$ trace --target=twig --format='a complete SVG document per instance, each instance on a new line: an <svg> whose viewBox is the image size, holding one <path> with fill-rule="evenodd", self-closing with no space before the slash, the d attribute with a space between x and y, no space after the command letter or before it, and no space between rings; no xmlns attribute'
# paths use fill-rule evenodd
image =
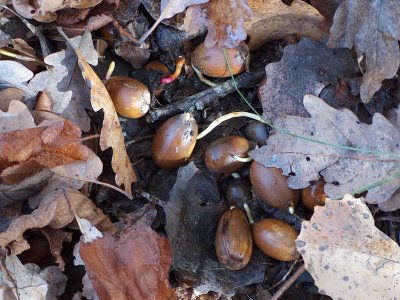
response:
<svg viewBox="0 0 400 300"><path fill-rule="evenodd" d="M304 263L293 275L292 277L285 282L273 296L270 300L278 300L289 287L296 281L305 270L305 268Z"/></svg>
<svg viewBox="0 0 400 300"><path fill-rule="evenodd" d="M165 201L149 193L139 190L133 190L133 196L136 197L140 197L146 199L148 202L157 204L158 205L164 208L167 204Z"/></svg>
<svg viewBox="0 0 400 300"><path fill-rule="evenodd" d="M235 85L233 80L227 80L227 81L214 87L183 99L164 106L160 108L151 110L146 119L150 123L159 120L164 119L181 112L187 112L193 109L201 110L215 99L219 97L223 97L235 91L236 90ZM240 88L249 87L258 83L265 75L265 71L263 67L252 72L239 75L235 78L237 86Z"/></svg>
<svg viewBox="0 0 400 300"><path fill-rule="evenodd" d="M144 44L142 45L139 41L139 40L135 38L132 34L121 26L117 20L113 19L112 23L113 25L118 31L120 35L125 37L130 41L139 46L143 49L148 49L150 45L142 43Z"/></svg>

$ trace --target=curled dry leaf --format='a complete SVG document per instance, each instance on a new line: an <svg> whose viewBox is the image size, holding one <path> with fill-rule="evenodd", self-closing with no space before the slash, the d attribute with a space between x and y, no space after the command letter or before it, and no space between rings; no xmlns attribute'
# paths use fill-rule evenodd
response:
<svg viewBox="0 0 400 300"><path fill-rule="evenodd" d="M56 259L55 263L58 264L58 267L60 271L64 271L65 266L65 262L61 254L62 247L64 242L71 242L72 238L72 232L67 232L62 230L58 230L47 228L43 228L39 231L41 231L48 241L50 248L51 253Z"/></svg>
<svg viewBox="0 0 400 300"><path fill-rule="evenodd" d="M113 236L109 234L105 234L103 238L98 238L90 243L80 242L80 254L81 258L84 262L86 270L97 294L100 299L145 299L158 299L163 300L176 299L174 291L171 287L168 280L168 274L172 261L170 244L166 238L160 236L148 226L142 226L130 227L126 229L117 236Z"/></svg>
<svg viewBox="0 0 400 300"><path fill-rule="evenodd" d="M33 211L30 215L23 215L13 220L5 231L0 233L0 247L3 248L12 245L12 250L17 251L12 254L18 254L30 247L23 238L23 234L27 229L48 227L54 229L59 229L66 226L75 219L74 210L78 217L85 217L98 226L105 229L109 232L114 233L116 229L105 215L98 209L95 206L90 199L81 194L79 191L71 189L62 189L49 194L41 201L38 208ZM17 247L18 243L25 247Z"/></svg>
<svg viewBox="0 0 400 300"><path fill-rule="evenodd" d="M129 158L126 151L124 138L119 120L112 101L103 83L87 62L79 49L74 48L78 58L78 63L84 77L90 84L90 99L93 110L97 112L102 108L104 112L103 126L101 130L100 141L100 147L103 151L110 147L113 149L112 163L112 167L116 175L115 180L118 186L124 184L125 191L131 195L131 184L136 181L136 175L133 169Z"/></svg>
<svg viewBox="0 0 400 300"><path fill-rule="evenodd" d="M56 20L57 16L56 12L63 9L70 8L83 9L87 8L92 7L100 3L103 0L55 0L49 1L41 0L37 1L21 0L12 0L13 6L17 13L26 18L30 19L34 19L40 22L51 22Z"/></svg>
<svg viewBox="0 0 400 300"><path fill-rule="evenodd" d="M56 299L64 293L67 280L66 276L58 270L56 266L50 266L43 270L42 270L35 264L27 264L23 265L17 256L12 255L6 257L4 261L0 263L0 271L2 275L0 278L0 299L38 300Z"/></svg>
<svg viewBox="0 0 400 300"><path fill-rule="evenodd" d="M286 115L309 116L303 105L303 97L307 94L318 96L323 89L329 85L337 86L339 78L356 76L358 70L358 66L356 60L352 58L350 50L344 49L340 49L336 51L329 49L323 44L306 39L302 39L298 45L290 45L285 47L282 59L278 62L269 64L265 67L267 80L259 87L260 100L263 107L263 116L268 120L272 120L276 117Z"/></svg>
<svg viewBox="0 0 400 300"><path fill-rule="evenodd" d="M366 63L366 69L360 91L361 98L363 102L368 103L372 98L375 92L380 89L382 80L395 77L400 61L400 55L398 42L400 39L400 4L398 1L378 0L364 1L366 0L346 0L340 5L336 11L330 33L328 44L333 47L338 47L355 48L358 56L365 55Z"/></svg>
<svg viewBox="0 0 400 300"><path fill-rule="evenodd" d="M305 267L311 274L321 293L328 295L334 299L396 299L400 293L400 248L398 244L375 227L373 217L367 206L363 202L362 198L358 200L347 194L342 201L327 199L325 207L317 207L310 221L303 222L301 231L296 241L297 247L305 262Z"/></svg>
<svg viewBox="0 0 400 300"><path fill-rule="evenodd" d="M258 48L268 41L279 39L291 34L295 34L317 40L322 40L326 35L320 28L324 18L316 9L303 1L299 0L294 0L290 6L286 5L280 0L250 0L246 1L242 0L226 1L213 0L208 3L203 5L196 5L189 7L185 17L184 26L185 30L188 35L196 35L208 28L208 32L205 41L207 47L213 46L216 42L219 47L233 47L238 45L240 41L246 40L247 35L250 39L248 45L251 50Z"/></svg>
<svg viewBox="0 0 400 300"><path fill-rule="evenodd" d="M90 131L90 120L84 108L90 109L89 94L89 90L77 66L77 57L72 47L78 48L86 61L92 65L97 65L98 61L98 55L93 45L91 34L87 33L86 35L76 37L71 39L72 46L68 44L67 49L49 55L45 58L45 62L54 67L49 70L36 74L34 78L30 81L29 86L36 91L43 91L48 95L52 102L52 112L61 116L75 123L84 131Z"/></svg>
<svg viewBox="0 0 400 300"><path fill-rule="evenodd" d="M275 133L268 140L268 144L256 150L252 151L248 154L258 162L268 167L282 168L284 174L294 173L295 175L289 176L287 183L291 188L298 189L307 187L310 181L316 181L321 174L327 183L324 188L327 195L333 199L340 199L344 194L355 191L395 175L399 170L400 146L400 129L392 124L378 112L373 116L372 124L365 124L360 122L355 114L346 109L337 110L329 106L316 96L306 95L304 99L304 105L312 118L307 118L292 116L284 116L279 118L274 122L275 126L289 132L311 139L316 139L327 143L380 151L391 154L373 154L345 149L312 142L280 132ZM367 202L373 204L382 203L388 200L400 187L400 178L398 177L393 180L369 189L366 198Z"/></svg>

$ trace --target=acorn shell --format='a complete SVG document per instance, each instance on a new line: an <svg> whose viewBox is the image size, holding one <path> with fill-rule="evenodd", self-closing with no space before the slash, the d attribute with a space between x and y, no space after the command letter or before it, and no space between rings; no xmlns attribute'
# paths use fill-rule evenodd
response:
<svg viewBox="0 0 400 300"><path fill-rule="evenodd" d="M319 180L311 183L309 187L306 188L301 190L301 194L300 197L301 201L308 209L313 210L315 206L323 206L325 205L325 201L327 197L324 191L325 180L321 179Z"/></svg>
<svg viewBox="0 0 400 300"><path fill-rule="evenodd" d="M247 157L247 153L251 148L251 142L244 138L240 136L227 136L219 138L211 143L207 148L204 155L204 160L206 165L208 169L216 173L230 173L235 171L241 167L244 163L239 161L234 158L234 156Z"/></svg>
<svg viewBox="0 0 400 300"><path fill-rule="evenodd" d="M240 208L233 208L230 210L225 212L220 219L216 233L215 244L216 253L219 261L227 268L233 270L237 270L243 268L249 263L252 253L252 237L249 224L245 214Z"/></svg>
<svg viewBox="0 0 400 300"><path fill-rule="evenodd" d="M291 261L298 258L299 254L296 250L295 240L299 234L296 230L287 223L278 219L264 219L256 223L252 224L251 228L253 240L256 245L264 254L281 261Z"/></svg>
<svg viewBox="0 0 400 300"><path fill-rule="evenodd" d="M298 202L299 198L300 190L290 189L287 184L287 177L282 174L280 169L274 168L270 168L266 167L259 163L253 161L250 168L250 179L253 187L256 193L269 205L275 208L280 209L285 209L291 206L295 206Z"/></svg>
<svg viewBox="0 0 400 300"><path fill-rule="evenodd" d="M226 63L225 57L223 51L223 49L216 46L210 48L206 48L203 41L194 51L191 59L192 65L202 73L208 76L213 77L229 77L230 75L229 69ZM233 75L239 74L244 71L247 63L248 55L248 50L246 44L242 44L235 48L225 48L227 56L231 69Z"/></svg>
<svg viewBox="0 0 400 300"><path fill-rule="evenodd" d="M172 117L162 124L161 127L157 130L152 142L151 153L155 164L162 168L169 169L176 168L184 164L190 156L195 146L198 132L198 127L197 123L191 114L187 113L183 113Z"/></svg>
<svg viewBox="0 0 400 300"><path fill-rule="evenodd" d="M151 96L149 91L145 85L139 81L130 77L122 76L114 76L109 79L106 84L106 87L114 104L116 112L122 116L128 118L139 118L146 114L149 109L150 105Z"/></svg>

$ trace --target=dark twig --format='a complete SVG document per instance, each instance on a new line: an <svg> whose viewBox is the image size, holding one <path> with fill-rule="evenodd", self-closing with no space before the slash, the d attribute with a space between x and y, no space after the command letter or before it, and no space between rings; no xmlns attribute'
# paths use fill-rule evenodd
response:
<svg viewBox="0 0 400 300"><path fill-rule="evenodd" d="M273 296L270 300L278 300L289 287L296 281L305 270L305 268L304 263L293 275L293 276L286 281Z"/></svg>
<svg viewBox="0 0 400 300"><path fill-rule="evenodd" d="M233 80L228 80L214 87L183 99L150 111L146 119L148 123L163 119L164 119L181 112L187 112L193 109L201 110L203 109L216 98L225 96L235 91L235 86ZM250 87L260 82L260 81L265 75L265 70L263 67L252 72L240 75L235 78L238 88Z"/></svg>

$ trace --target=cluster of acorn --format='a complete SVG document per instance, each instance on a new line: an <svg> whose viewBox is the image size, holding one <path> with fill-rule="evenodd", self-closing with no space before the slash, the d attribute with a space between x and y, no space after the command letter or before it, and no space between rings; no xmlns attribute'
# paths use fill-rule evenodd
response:
<svg viewBox="0 0 400 300"><path fill-rule="evenodd" d="M229 269L235 270L245 267L250 260L254 243L268 256L283 261L290 261L299 257L294 243L299 233L287 223L278 219L265 219L255 223L251 219L250 212L248 212L249 222L244 212L240 208L234 207L222 215L217 230L215 245L217 256L221 263ZM151 152L154 163L161 168L170 169L182 166L190 157L198 139L204 136L205 132L198 134L198 126L196 121L190 113L183 113L172 117L163 123L156 132L152 144ZM266 167L254 161L250 167L250 181L255 192L270 206L279 209L293 208L300 198L306 207L313 210L315 205L324 205L325 195L323 191L324 181L319 181L302 191L290 189L287 185L286 178L279 169ZM235 135L222 137L209 144L204 155L204 161L208 169L217 174L231 173L236 171L248 161L247 152L253 148L254 143L243 137ZM114 103L117 112L124 117L137 118L142 116L148 111L150 103L150 94L145 85L133 78L116 76L109 79L106 83L106 87ZM230 73L226 65L224 55L220 49L206 48L201 44L195 51L192 58L192 65L206 75L217 77L228 77ZM233 75L243 71L246 61L241 48L226 51ZM253 122L249 131L257 131L253 140L259 144L264 144L268 134ZM157 64L151 63L148 68L161 68ZM211 57L218 57L219 65ZM168 70L163 69L164 74L168 74Z"/></svg>

